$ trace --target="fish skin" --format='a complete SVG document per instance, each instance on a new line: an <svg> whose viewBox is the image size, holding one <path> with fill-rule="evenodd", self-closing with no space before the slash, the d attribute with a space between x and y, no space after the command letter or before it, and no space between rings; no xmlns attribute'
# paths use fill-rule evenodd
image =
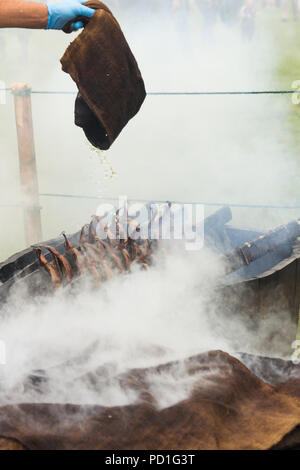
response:
<svg viewBox="0 0 300 470"><path fill-rule="evenodd" d="M36 248L36 250L35 250L41 266L42 267L47 271L51 278L52 283L54 290L58 289L61 285L61 280L59 275L53 265L47 261L47 259L42 255L41 248Z"/></svg>
<svg viewBox="0 0 300 470"><path fill-rule="evenodd" d="M58 261L60 269L61 269L62 275L63 276L65 275L68 281L72 282L73 278L73 275L71 266L68 260L62 255L53 247L48 245L42 245L40 246L46 249L53 255L54 259Z"/></svg>

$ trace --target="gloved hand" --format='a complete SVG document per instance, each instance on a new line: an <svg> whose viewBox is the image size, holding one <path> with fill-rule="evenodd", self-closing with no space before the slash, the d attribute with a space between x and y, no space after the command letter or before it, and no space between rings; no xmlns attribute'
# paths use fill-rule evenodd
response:
<svg viewBox="0 0 300 470"><path fill-rule="evenodd" d="M49 14L48 25L47 23L46 29L50 29L59 30L63 28L67 23L78 16L85 16L89 18L94 14L95 10L88 7L82 5L87 0L66 0L56 3L47 3L47 6ZM72 24L72 30L75 31L83 27L83 23L79 21Z"/></svg>

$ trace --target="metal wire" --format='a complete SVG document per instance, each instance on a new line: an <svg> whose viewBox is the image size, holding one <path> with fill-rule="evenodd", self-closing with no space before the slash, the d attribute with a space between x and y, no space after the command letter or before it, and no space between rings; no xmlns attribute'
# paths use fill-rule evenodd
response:
<svg viewBox="0 0 300 470"><path fill-rule="evenodd" d="M175 201L141 199L128 199L128 203L155 204L159 204L182 205L186 204L195 205L201 205L211 207L223 207L227 206L233 208L265 209L292 210L300 210L300 205L291 206L289 205L277 205L255 204L230 203L224 202L215 202L199 201L195 202L185 201ZM72 199L106 201L118 201L119 197L101 197L85 195L76 195L48 193L42 193L38 196L43 197L59 198ZM0 202L0 208L28 208L28 205L21 203L13 203L1 204ZM29 206L31 207L35 207L41 209L41 206Z"/></svg>
<svg viewBox="0 0 300 470"><path fill-rule="evenodd" d="M2 204L1 202L0 207L7 208L18 208L35 209L42 209L42 207L37 205L32 204L18 203L6 203Z"/></svg>
<svg viewBox="0 0 300 470"><path fill-rule="evenodd" d="M153 92L148 92L147 95L152 96L199 96L222 95L269 95L286 94L290 94L297 93L297 90L256 90L251 91L195 91L191 92L183 91L182 92L176 91L171 91L167 92L163 91ZM38 90L32 90L30 94L53 95L74 95L78 93L78 91L58 91L44 90L46 91ZM11 91L11 88L0 89L0 92Z"/></svg>
<svg viewBox="0 0 300 470"><path fill-rule="evenodd" d="M196 205L200 205L216 207L222 207L227 206L235 208L267 209L294 210L300 209L300 205L296 206L282 205L271 205L249 204L230 203L198 201L198 202L179 201L175 201L138 199L128 199L129 204L135 202L135 203L154 204L164 204L168 203L174 205L176 204L181 205L187 204ZM48 193L43 193L39 196L46 197L80 199L90 200L109 201L117 201L119 197L101 197L81 195L56 194Z"/></svg>
<svg viewBox="0 0 300 470"><path fill-rule="evenodd" d="M294 90L263 90L261 91L228 91L194 92L150 92L146 95L159 96L193 96L198 95L196 96L209 95L253 95L276 94L292 94L298 92Z"/></svg>

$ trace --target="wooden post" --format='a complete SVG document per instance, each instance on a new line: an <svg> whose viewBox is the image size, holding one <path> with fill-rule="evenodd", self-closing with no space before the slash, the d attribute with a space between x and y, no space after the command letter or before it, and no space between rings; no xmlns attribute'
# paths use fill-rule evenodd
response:
<svg viewBox="0 0 300 470"><path fill-rule="evenodd" d="M26 244L29 246L42 240L41 219L41 215L39 203L39 195L37 171L35 153L32 115L31 100L31 89L28 84L19 83L11 86L11 89L14 96L16 124L17 130L19 157L20 177L22 190L22 194L24 206L24 220Z"/></svg>

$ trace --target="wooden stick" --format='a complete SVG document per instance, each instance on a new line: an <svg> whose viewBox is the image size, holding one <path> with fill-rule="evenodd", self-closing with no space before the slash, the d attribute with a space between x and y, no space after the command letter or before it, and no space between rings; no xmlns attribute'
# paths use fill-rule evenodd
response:
<svg viewBox="0 0 300 470"><path fill-rule="evenodd" d="M20 176L24 208L24 220L26 244L29 246L36 243L42 239L41 220L41 209L39 205L39 199L38 180L35 153L31 101L31 89L28 84L22 83L11 85L12 92L14 96L16 124L17 130L19 157Z"/></svg>

